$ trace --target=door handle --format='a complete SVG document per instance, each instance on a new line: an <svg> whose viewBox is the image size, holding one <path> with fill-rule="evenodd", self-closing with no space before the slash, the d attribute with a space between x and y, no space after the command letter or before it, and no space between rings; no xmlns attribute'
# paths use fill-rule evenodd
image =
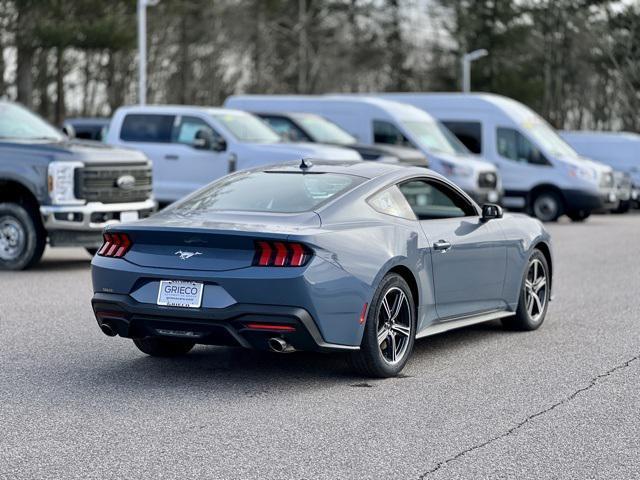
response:
<svg viewBox="0 0 640 480"><path fill-rule="evenodd" d="M178 160L179 158L179 156L174 154L166 154L164 158L168 160Z"/></svg>
<svg viewBox="0 0 640 480"><path fill-rule="evenodd" d="M444 240L439 240L432 245L434 249L443 253L447 252L451 247L451 243Z"/></svg>

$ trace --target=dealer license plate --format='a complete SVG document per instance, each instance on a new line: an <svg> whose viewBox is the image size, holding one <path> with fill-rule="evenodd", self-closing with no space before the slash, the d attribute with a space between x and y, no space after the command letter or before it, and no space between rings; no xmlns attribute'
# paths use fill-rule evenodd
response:
<svg viewBox="0 0 640 480"><path fill-rule="evenodd" d="M193 282L168 280L164 280L160 282L157 301L157 305L168 306L191 308L198 308L201 306L203 287L203 283Z"/></svg>

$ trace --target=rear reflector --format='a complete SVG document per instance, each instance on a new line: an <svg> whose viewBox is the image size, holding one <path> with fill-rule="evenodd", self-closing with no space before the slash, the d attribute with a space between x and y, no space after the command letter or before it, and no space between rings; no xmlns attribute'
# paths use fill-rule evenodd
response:
<svg viewBox="0 0 640 480"><path fill-rule="evenodd" d="M359 324L364 324L366 320L366 316L368 305L368 303L365 303L361 312L359 319Z"/></svg>
<svg viewBox="0 0 640 480"><path fill-rule="evenodd" d="M106 257L119 258L123 257L131 247L132 243L128 235L124 233L103 233L104 242L102 246L98 251L97 255Z"/></svg>
<svg viewBox="0 0 640 480"><path fill-rule="evenodd" d="M288 325L271 324L263 323L246 323L246 328L253 330L269 331L290 332L295 332L295 327Z"/></svg>
<svg viewBox="0 0 640 480"><path fill-rule="evenodd" d="M282 267L298 267L306 265L312 256L311 250L303 244L294 242L270 241L255 241L255 254L253 264L257 266Z"/></svg>

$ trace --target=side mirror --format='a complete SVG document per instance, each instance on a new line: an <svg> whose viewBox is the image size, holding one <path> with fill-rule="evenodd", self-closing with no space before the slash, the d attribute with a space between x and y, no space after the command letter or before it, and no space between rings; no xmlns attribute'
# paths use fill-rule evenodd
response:
<svg viewBox="0 0 640 480"><path fill-rule="evenodd" d="M76 138L76 133L74 127L70 124L64 124L62 128L63 133L67 138L71 140Z"/></svg>
<svg viewBox="0 0 640 480"><path fill-rule="evenodd" d="M216 137L213 141L211 147L213 151L220 152L224 151L227 149L227 145L225 140L220 137Z"/></svg>
<svg viewBox="0 0 640 480"><path fill-rule="evenodd" d="M197 149L208 150L212 149L213 140L212 136L210 132L204 129L199 129L196 133L193 141L192 146Z"/></svg>
<svg viewBox="0 0 640 480"><path fill-rule="evenodd" d="M481 220L484 222L494 219L503 218L503 210L501 206L494 204L484 204L482 207L482 215Z"/></svg>

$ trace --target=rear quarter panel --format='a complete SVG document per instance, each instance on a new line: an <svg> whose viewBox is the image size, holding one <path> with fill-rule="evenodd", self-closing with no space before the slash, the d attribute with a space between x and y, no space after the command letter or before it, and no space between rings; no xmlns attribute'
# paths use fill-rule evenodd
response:
<svg viewBox="0 0 640 480"><path fill-rule="evenodd" d="M326 323L332 331L340 331L344 324L352 324L354 317L358 318L365 302L371 306L376 288L384 276L393 268L403 267L410 271L418 294L414 300L418 307L418 331L436 319L431 270L431 258L429 246L418 222L381 214L373 210L362 197L351 202L341 202L339 211L320 212L323 228L313 235L296 237L313 247L318 257L333 265L346 276L353 279L350 291L341 285L324 284L332 292L319 307L320 323ZM357 344L360 343L363 327L358 330ZM345 220L354 218L361 219L356 221ZM343 318L340 312L348 313Z"/></svg>

